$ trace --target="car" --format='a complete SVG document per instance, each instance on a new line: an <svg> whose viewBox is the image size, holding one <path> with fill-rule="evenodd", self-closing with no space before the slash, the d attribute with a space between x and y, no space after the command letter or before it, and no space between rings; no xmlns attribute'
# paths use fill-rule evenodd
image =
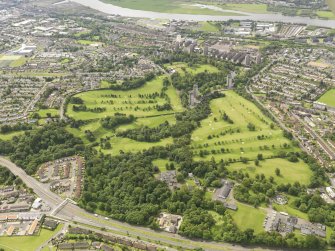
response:
<svg viewBox="0 0 335 251"><path fill-rule="evenodd" d="M96 214L93 215L96 217L98 217L98 215Z"/></svg>
<svg viewBox="0 0 335 251"><path fill-rule="evenodd" d="M109 220L109 218L107 217L103 218L106 220Z"/></svg>

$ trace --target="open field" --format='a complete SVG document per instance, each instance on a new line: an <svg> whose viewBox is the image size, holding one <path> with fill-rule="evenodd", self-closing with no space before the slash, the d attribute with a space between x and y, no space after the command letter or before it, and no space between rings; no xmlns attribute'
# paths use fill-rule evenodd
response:
<svg viewBox="0 0 335 251"><path fill-rule="evenodd" d="M199 31L210 32L219 32L220 30L217 26L210 22L202 22L201 21L200 26L198 29Z"/></svg>
<svg viewBox="0 0 335 251"><path fill-rule="evenodd" d="M215 15L240 15L233 12L229 12L229 10L225 11L220 11L202 7L197 5L191 2L174 0L121 0L123 1L117 0L104 0L104 2L113 4L114 5L126 8L141 10L160 12L168 13L187 14Z"/></svg>
<svg viewBox="0 0 335 251"><path fill-rule="evenodd" d="M331 19L335 19L335 14L331 11L317 11L316 13L318 17L322 18Z"/></svg>
<svg viewBox="0 0 335 251"><path fill-rule="evenodd" d="M250 162L246 164L242 163L234 163L229 165L228 168L229 171L235 171L242 170L248 173L252 178L257 174L263 174L267 177L272 176L277 184L295 183L293 182L298 181L302 184L308 185L310 183L310 179L312 175L312 171L309 169L308 165L301 160L297 163L292 163L285 159L275 158L277 159L269 159L262 161L260 161L259 166L255 166L254 162ZM276 176L275 172L276 168L279 168L281 172L281 176Z"/></svg>
<svg viewBox="0 0 335 251"><path fill-rule="evenodd" d="M88 40L78 40L77 43L83 45L89 45L99 43L99 42Z"/></svg>
<svg viewBox="0 0 335 251"><path fill-rule="evenodd" d="M326 104L330 106L335 107L335 89L332 89L328 91L318 99L318 101Z"/></svg>
<svg viewBox="0 0 335 251"><path fill-rule="evenodd" d="M249 228L254 229L255 233L259 233L263 231L264 231L264 229L262 225L266 216L266 212L263 209L259 208L254 208L254 207L237 202L238 210L236 211L229 211L234 221L240 230L245 230Z"/></svg>
<svg viewBox="0 0 335 251"><path fill-rule="evenodd" d="M17 132L12 132L4 134L0 133L0 140L5 140L3 141L11 140L14 136L18 136L24 133L23 131L15 131Z"/></svg>
<svg viewBox="0 0 335 251"><path fill-rule="evenodd" d="M126 138L116 137L114 132L137 128L144 126L155 127L167 121L171 124L175 123L175 113L180 112L184 110L177 92L172 86L169 86L166 93L171 101L172 110L164 111L158 111L153 107L156 105L164 105L167 101L158 95L161 91L163 87L163 78L166 76L160 76L148 82L143 86L139 88L126 91L103 90L91 91L78 94L75 96L82 98L86 106L91 109L98 107L103 107L107 109L100 113L90 112L92 111L78 112L73 111L73 105L70 104L67 109L67 115L77 120L92 120L88 124L84 125L79 129L67 127L68 131L81 138L85 143L89 143L85 135L85 131L91 131L98 142L100 138L110 138L109 141L112 145L111 149L101 149L100 145L96 148L105 153L109 153L114 155L119 154L121 150L125 152L129 151L134 152L150 148L154 146L164 146L173 142L172 138L167 138L155 143L140 142ZM106 129L102 127L99 119L109 116L113 116L117 112L129 115L133 115L137 118L133 123L119 126L113 130Z"/></svg>
<svg viewBox="0 0 335 251"><path fill-rule="evenodd" d="M177 101L176 111L158 111L154 109L154 105L162 105L166 103L165 99L159 97L151 98L147 96L157 93L159 94L163 86L162 81L164 76L160 76L145 84L143 87L126 91L101 90L95 91L91 91L78 94L75 96L82 98L87 108L103 107L107 110L101 113L87 112L74 112L71 104L68 108L68 116L77 119L82 119L84 120L102 118L112 115L117 112L129 115L131 114L137 117L143 117L163 115L182 111L182 108L178 105L180 101ZM170 96L171 102L173 104L176 97L176 91L173 89L166 93ZM146 95L146 98L139 97L139 95ZM117 97L111 97L111 95L117 95Z"/></svg>
<svg viewBox="0 0 335 251"><path fill-rule="evenodd" d="M250 13L265 14L270 12L268 11L267 10L267 5L265 4L237 4L233 3L235 4L219 4L217 5L223 9L230 10L241 11Z"/></svg>
<svg viewBox="0 0 335 251"><path fill-rule="evenodd" d="M26 62L26 58L19 55L3 55L1 56L0 57L0 67L9 67L7 66L13 67L17 67L22 65Z"/></svg>
<svg viewBox="0 0 335 251"><path fill-rule="evenodd" d="M255 159L260 152L265 159L276 155L282 151L299 151L299 148L291 146L291 142L287 139L283 137L283 133L281 129L273 125L271 130L272 121L268 118L251 102L243 98L232 91L226 91L226 97L213 100L210 102L212 114L201 122L201 127L194 131L192 135L192 147L196 159L209 159L213 157L217 160L239 161L242 157L251 160ZM224 112L233 122L232 124L222 119ZM255 126L255 131L250 131L246 126L250 123ZM201 157L201 151L209 151Z"/></svg>
<svg viewBox="0 0 335 251"><path fill-rule="evenodd" d="M211 65L203 64L205 65L195 65L191 67L186 64L187 63L179 62L175 62L171 64L165 64L164 66L168 68L169 69L173 69L178 72L178 73L184 75L182 74L188 73L192 74L196 74L204 72L214 73L219 71L217 68Z"/></svg>
<svg viewBox="0 0 335 251"><path fill-rule="evenodd" d="M47 229L42 229L39 236L22 236L14 237L1 237L0 240L0 248L2 248L6 250L7 251L13 250L18 251L35 251L37 248L54 235L61 230L62 226L61 223L54 231L46 230Z"/></svg>
<svg viewBox="0 0 335 251"><path fill-rule="evenodd" d="M40 116L42 118L46 118L48 117L48 113L49 115L50 113L51 117L54 117L59 115L59 111L56 109L42 109L37 112Z"/></svg>

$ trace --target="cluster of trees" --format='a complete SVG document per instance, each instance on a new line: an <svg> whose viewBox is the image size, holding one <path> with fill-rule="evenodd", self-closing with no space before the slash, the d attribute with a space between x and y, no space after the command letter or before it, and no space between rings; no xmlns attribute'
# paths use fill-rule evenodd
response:
<svg viewBox="0 0 335 251"><path fill-rule="evenodd" d="M120 125L132 123L136 118L132 115L126 116L125 114L119 113L115 113L114 116L109 116L100 120L101 126L107 129L114 129L118 126Z"/></svg>
<svg viewBox="0 0 335 251"><path fill-rule="evenodd" d="M165 122L157 127L153 128L146 126L140 127L142 128L128 130L119 132L116 136L122 137L126 137L137 141L146 142L157 142L164 138L170 137L171 135L171 127L167 121L165 121Z"/></svg>
<svg viewBox="0 0 335 251"><path fill-rule="evenodd" d="M15 131L27 130L31 130L32 129L32 125L31 125L27 123L18 123L14 125L10 125L6 124L1 126L0 129L0 133L4 133L3 134Z"/></svg>
<svg viewBox="0 0 335 251"><path fill-rule="evenodd" d="M73 111L78 112L86 112L101 113L106 111L106 108L104 107L99 107L89 108L85 105L73 105Z"/></svg>
<svg viewBox="0 0 335 251"><path fill-rule="evenodd" d="M69 103L74 104L79 104L77 105L84 104L83 98L82 100L80 97L72 96L69 101Z"/></svg>
<svg viewBox="0 0 335 251"><path fill-rule="evenodd" d="M125 81L121 84L111 84L109 88L113 90L128 90L138 88L142 86L148 81L152 80L155 78L155 74L153 73L149 73L144 77L131 80L127 80Z"/></svg>
<svg viewBox="0 0 335 251"><path fill-rule="evenodd" d="M172 108L171 104L167 103L166 104L160 105L156 105L156 110L159 111L165 111L172 110Z"/></svg>
<svg viewBox="0 0 335 251"><path fill-rule="evenodd" d="M26 131L23 135L16 137L16 136L10 141L0 141L0 154L9 155L11 160L25 170L29 174L34 174L40 164L44 163L51 160L73 155L84 151L84 146L82 141L66 131L63 124L57 123L52 123L34 131Z"/></svg>
<svg viewBox="0 0 335 251"><path fill-rule="evenodd" d="M0 166L0 185L3 186L21 185L23 184L21 179L20 179L10 172L7 168Z"/></svg>

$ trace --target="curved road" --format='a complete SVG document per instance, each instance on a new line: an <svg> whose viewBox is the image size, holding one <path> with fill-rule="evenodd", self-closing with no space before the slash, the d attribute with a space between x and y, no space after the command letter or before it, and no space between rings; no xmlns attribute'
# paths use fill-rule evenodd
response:
<svg viewBox="0 0 335 251"><path fill-rule="evenodd" d="M215 251L223 251L236 250L241 251L253 249L249 247L248 248L227 243L209 242L195 240L191 240L175 234L155 231L147 228L134 226L114 220L106 219L101 216L96 217L92 214L87 212L81 208L71 203L61 203L65 201L60 197L49 190L47 186L41 183L32 177L26 174L25 171L4 157L0 156L0 165L9 169L12 173L21 178L21 180L37 194L43 200L50 205L52 209L57 208L60 204L65 205L56 213L55 217L70 223L79 224L83 224L92 229L92 231L96 231L96 228L104 228L109 232L121 235L128 235L135 238L139 237L143 240L168 246L169 245L189 249L199 248L200 247L206 250ZM257 250L272 250L270 249L264 249L257 247Z"/></svg>

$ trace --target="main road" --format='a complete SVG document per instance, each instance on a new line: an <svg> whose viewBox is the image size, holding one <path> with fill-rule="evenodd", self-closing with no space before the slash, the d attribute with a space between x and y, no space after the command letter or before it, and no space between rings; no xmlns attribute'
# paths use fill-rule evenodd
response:
<svg viewBox="0 0 335 251"><path fill-rule="evenodd" d="M27 174L26 172L6 158L1 156L0 157L0 166L4 166L17 176L45 202L52 208L52 212L59 208L53 216L58 218L61 220L74 224L81 224L92 229L94 231L99 228L115 234L137 238L150 242L168 246L180 247L186 249L193 249L201 247L206 250L213 251L230 251L237 250L241 251L253 249L249 247L248 248L231 244L218 242L210 242L198 240L191 240L178 235L165 232L159 232L143 227L134 226L114 220L106 219L101 216L96 216L86 211L69 201L65 204L63 199L59 196L50 191L48 187ZM272 250L270 249L265 249L257 247L257 250Z"/></svg>

